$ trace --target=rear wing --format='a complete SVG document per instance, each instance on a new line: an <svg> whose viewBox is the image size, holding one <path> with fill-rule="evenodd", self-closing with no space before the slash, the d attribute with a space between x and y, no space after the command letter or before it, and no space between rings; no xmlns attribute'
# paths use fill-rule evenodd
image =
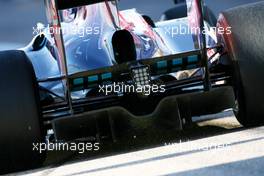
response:
<svg viewBox="0 0 264 176"><path fill-rule="evenodd" d="M107 1L112 1L110 0L57 0L57 9L60 10L66 9L74 7L89 5L93 4Z"/></svg>
<svg viewBox="0 0 264 176"><path fill-rule="evenodd" d="M45 0L48 19L50 26L57 31L61 31L58 33L54 33L53 35L59 54L59 66L64 85L65 95L70 112L70 115L74 113L73 111L71 95L71 91L74 91L86 88L89 88L89 79L96 82L101 82L111 80L116 74L120 76L119 69L128 69L123 67L115 68L104 68L99 70L89 71L78 74L73 75L69 75L67 67L67 60L65 52L65 47L62 32L61 25L61 21L59 11L62 10L82 6L98 3L111 1L109 0ZM167 57L157 58L155 60L145 61L147 65L150 65L153 73L159 73L160 71L169 72L173 70L178 71L185 69L189 69L201 67L205 68L205 87L207 90L210 86L209 79L209 74L207 62L208 62L207 55L205 35L202 31L204 30L203 13L202 6L203 0L186 0L187 4L190 27L197 29L198 30L193 31L193 36L199 49L188 53L184 53L176 55L172 55Z"/></svg>

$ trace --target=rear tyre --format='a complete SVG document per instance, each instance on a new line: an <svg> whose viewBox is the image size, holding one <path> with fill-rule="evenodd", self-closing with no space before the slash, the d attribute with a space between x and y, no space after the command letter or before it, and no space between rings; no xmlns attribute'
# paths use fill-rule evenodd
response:
<svg viewBox="0 0 264 176"><path fill-rule="evenodd" d="M263 15L264 9L264 3L262 2L239 7L223 12L220 16L218 23L218 27L232 27L232 32L229 36L225 33L221 39L224 39L224 42L227 47L229 55L232 61L234 68L234 85L237 98L237 108L235 112L237 118L240 123L245 126L254 126L264 124L264 83L263 79L264 71L264 35L263 37L264 21Z"/></svg>
<svg viewBox="0 0 264 176"><path fill-rule="evenodd" d="M0 144L1 148L0 153L0 174L33 168L38 166L45 160L45 154L40 154L37 150L33 151L33 143L39 143L44 141L43 132L41 129L40 117L39 94L38 96L36 77L32 65L23 51L6 51L4 52L0 52L0 125Z"/></svg>

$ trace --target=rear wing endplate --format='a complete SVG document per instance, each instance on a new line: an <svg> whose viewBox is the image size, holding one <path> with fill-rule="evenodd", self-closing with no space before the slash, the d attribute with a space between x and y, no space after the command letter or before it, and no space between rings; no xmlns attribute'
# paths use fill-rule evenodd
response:
<svg viewBox="0 0 264 176"><path fill-rule="evenodd" d="M204 81L205 83L204 85L206 90L209 90L211 86L210 85L209 71L208 64L208 59L207 54L205 30L204 23L204 11L203 13L204 1L202 0L186 0L187 6L187 11L189 22L189 26L191 29L194 39L195 46L200 49L201 53L202 63L202 65L205 69Z"/></svg>

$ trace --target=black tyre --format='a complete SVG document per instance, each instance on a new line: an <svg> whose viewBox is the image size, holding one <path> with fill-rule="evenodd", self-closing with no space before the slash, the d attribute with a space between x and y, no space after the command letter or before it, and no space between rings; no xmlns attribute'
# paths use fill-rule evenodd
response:
<svg viewBox="0 0 264 176"><path fill-rule="evenodd" d="M28 59L23 51L7 51L3 52L0 52L0 149L0 174L29 169L38 166L45 160L45 154L41 154L37 151L33 151L33 143L39 143L44 141L43 135L40 124L40 113L39 98L37 88L37 84L34 71L31 63Z"/></svg>
<svg viewBox="0 0 264 176"><path fill-rule="evenodd" d="M186 3L178 3L180 4L175 4L177 5L173 8L168 10L162 15L161 19L162 21L167 20L177 19L180 18L187 17L187 7ZM216 26L217 20L214 14L210 8L206 6L204 6L205 17L204 15L204 17L207 22L212 26Z"/></svg>
<svg viewBox="0 0 264 176"><path fill-rule="evenodd" d="M232 33L229 35L225 33L222 38L228 50L228 52L234 66L234 85L237 98L238 107L235 112L237 118L240 123L245 126L254 126L263 124L264 120L264 46L264 38L263 34L264 28L264 2L260 2L239 7L225 11L220 16L218 23L218 27L232 27Z"/></svg>

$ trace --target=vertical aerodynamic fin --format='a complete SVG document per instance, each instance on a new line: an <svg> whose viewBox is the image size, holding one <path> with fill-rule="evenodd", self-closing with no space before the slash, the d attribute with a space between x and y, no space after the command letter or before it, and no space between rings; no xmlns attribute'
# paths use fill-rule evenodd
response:
<svg viewBox="0 0 264 176"><path fill-rule="evenodd" d="M207 45L204 46L203 37L204 24L203 11L203 0L186 0L187 6L187 11L188 15L189 23L190 30L195 38L195 46L200 49L201 49Z"/></svg>
<svg viewBox="0 0 264 176"><path fill-rule="evenodd" d="M205 90L209 90L211 86L210 83L209 72L208 65L208 61L206 44L206 40L204 24L204 15L203 10L204 4L203 0L186 0L187 6L187 11L189 22L190 31L192 32L194 39L195 47L201 51L202 63L203 68L204 66L205 73L204 75L205 79L204 83Z"/></svg>
<svg viewBox="0 0 264 176"><path fill-rule="evenodd" d="M53 35L52 36L54 39L56 47L57 47L59 56L58 63L60 70L61 76L65 78L63 82L64 83L65 97L67 101L70 111L71 114L73 114L72 104L70 88L69 87L68 72L66 55L65 51L65 47L63 38L61 26L61 22L57 5L57 0L45 0L46 10L47 15L50 29L53 29L53 32L49 32Z"/></svg>

